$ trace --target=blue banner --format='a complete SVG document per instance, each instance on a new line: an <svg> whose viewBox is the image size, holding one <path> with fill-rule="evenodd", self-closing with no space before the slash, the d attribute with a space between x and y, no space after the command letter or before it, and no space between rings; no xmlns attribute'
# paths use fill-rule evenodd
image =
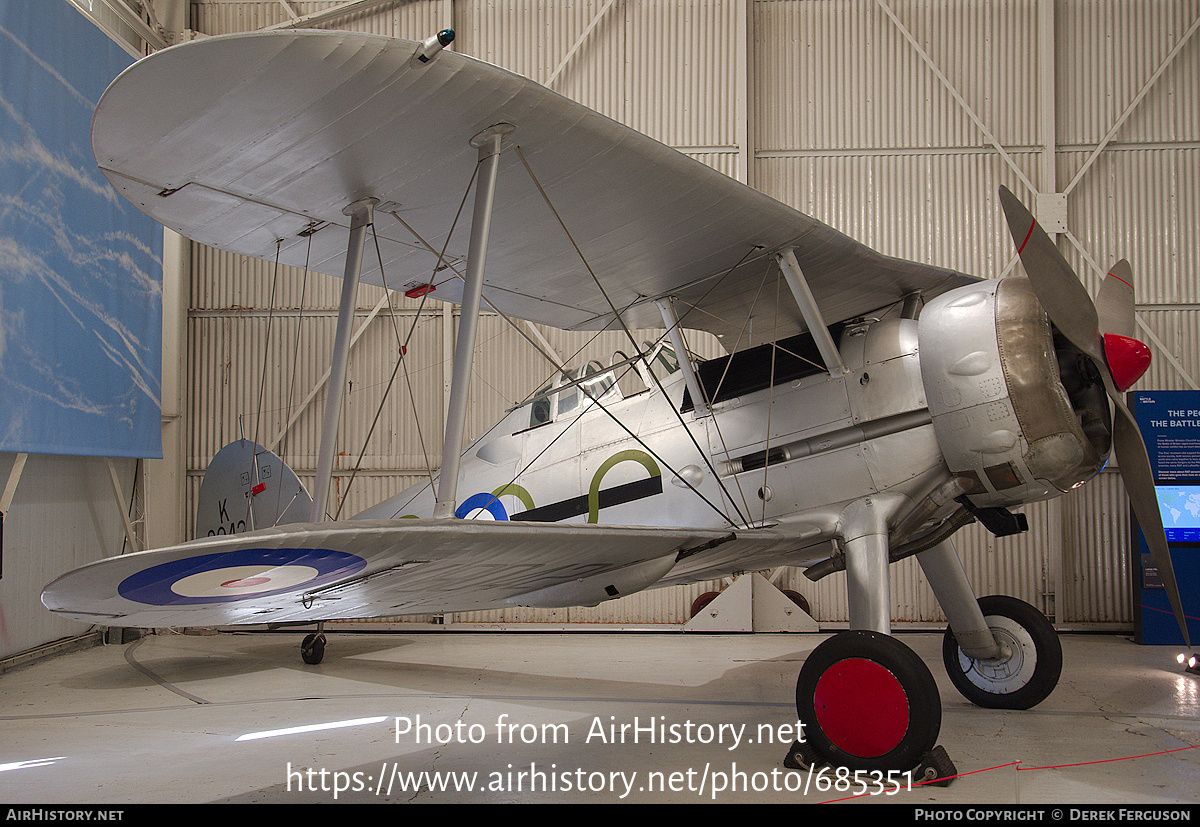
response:
<svg viewBox="0 0 1200 827"><path fill-rule="evenodd" d="M120 197L100 173L91 153L90 124L97 103L108 83L134 59L65 0L0 0L0 452L161 458L162 228Z"/></svg>

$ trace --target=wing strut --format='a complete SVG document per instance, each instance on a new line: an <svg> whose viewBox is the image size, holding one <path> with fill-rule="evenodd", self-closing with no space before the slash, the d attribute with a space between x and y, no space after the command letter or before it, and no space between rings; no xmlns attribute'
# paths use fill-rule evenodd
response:
<svg viewBox="0 0 1200 827"><path fill-rule="evenodd" d="M479 173L477 180L459 328L455 346L451 390L447 409L442 459L434 513L434 518L451 518L455 512L459 470L470 378L472 370L477 324L480 307L484 267L490 231L492 211L502 138L514 128L506 123L487 128L470 141L479 151Z"/></svg>
<svg viewBox="0 0 1200 827"><path fill-rule="evenodd" d="M818 306L795 256L794 249L788 248L778 255L778 262L829 373L835 376L845 373L845 368L838 349L829 332Z"/></svg>
<svg viewBox="0 0 1200 827"><path fill-rule="evenodd" d="M351 217L351 223L329 379L326 389L326 401L310 522L324 522L328 498L350 347L351 326L354 316L366 231L373 223L374 208L379 199L369 197L354 202L344 208L343 213Z"/></svg>
<svg viewBox="0 0 1200 827"><path fill-rule="evenodd" d="M661 313L668 334L675 350L678 362L684 374L685 382L693 400L696 416L704 416L710 413L709 405L694 369L689 352L686 347L672 301L668 296L656 301Z"/></svg>

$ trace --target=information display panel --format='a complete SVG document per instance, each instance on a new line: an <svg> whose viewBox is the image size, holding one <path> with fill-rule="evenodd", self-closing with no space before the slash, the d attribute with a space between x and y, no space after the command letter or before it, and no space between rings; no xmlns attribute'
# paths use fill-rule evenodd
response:
<svg viewBox="0 0 1200 827"><path fill-rule="evenodd" d="M1129 394L1130 404L1146 444L1156 485L1159 506L1190 635L1193 641L1200 639L1200 474L1200 391L1140 391ZM1131 568L1136 642L1147 644L1182 644L1183 640L1140 528L1131 532L1135 564Z"/></svg>

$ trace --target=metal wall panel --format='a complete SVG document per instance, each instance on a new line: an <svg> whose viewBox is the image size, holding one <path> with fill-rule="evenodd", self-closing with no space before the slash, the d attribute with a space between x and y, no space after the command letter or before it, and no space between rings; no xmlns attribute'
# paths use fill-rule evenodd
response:
<svg viewBox="0 0 1200 827"><path fill-rule="evenodd" d="M445 27L450 22L442 20L445 4L438 0L409 1L367 8L348 14L343 14L318 23L317 27L366 32L419 40ZM209 35L251 31L287 23L293 19L279 0L234 0L230 2L206 0L192 3L192 26L197 31ZM288 5L301 17L325 11L342 4L345 0L289 0Z"/></svg>
<svg viewBox="0 0 1200 827"><path fill-rule="evenodd" d="M535 80L616 120L623 121L626 105L624 90L627 69L623 57L626 26L625 3L601 0L567 3L540 2L496 3L457 0L455 7L456 49Z"/></svg>
<svg viewBox="0 0 1200 827"><path fill-rule="evenodd" d="M1057 115L1060 144L1098 144L1200 16L1200 3L1195 0L1167 0L1159 3L1140 0L1074 0L1060 5L1056 24L1059 32ZM1118 143L1194 142L1200 139L1200 40L1195 33L1116 136Z"/></svg>
<svg viewBox="0 0 1200 827"><path fill-rule="evenodd" d="M1075 538L1081 553L1067 557L1059 590L1062 612L1058 619L1062 622L1084 624L1128 624L1132 615L1130 584L1130 511L1120 474L1110 468L1087 485L1063 499L1065 539Z"/></svg>
<svg viewBox="0 0 1200 827"><path fill-rule="evenodd" d="M123 521L105 458L29 455L20 477L12 504L4 516L3 536L3 577L0 581L0 659L61 638L82 634L90 628L88 624L62 618L41 606L40 591L51 581L72 568L132 550L126 545ZM136 460L112 460L126 504L131 501ZM7 482L16 455L0 454L0 480Z"/></svg>
<svg viewBox="0 0 1200 827"><path fill-rule="evenodd" d="M1196 185L1200 178L1200 146L1158 146L1154 147L1110 149L1101 154L1071 194L1069 202L1070 228L1083 247L1104 272L1119 258L1128 258L1136 279L1137 301L1140 305L1181 304L1200 305L1200 246L1193 242L1196 227L1200 227L1200 194ZM1079 253L1078 248L1064 248L1072 263L1095 291L1102 276ZM1080 168L1091 151L1062 151L1059 156L1060 178Z"/></svg>
<svg viewBox="0 0 1200 827"><path fill-rule="evenodd" d="M1200 307L1175 309L1145 309L1138 312L1138 320L1146 324L1142 332L1150 334L1164 346L1152 345L1153 359L1149 370L1135 388L1167 390L1195 390L1200 379L1200 347L1196 346L1200 339ZM1167 359L1168 352L1175 364Z"/></svg>
<svg viewBox="0 0 1200 827"><path fill-rule="evenodd" d="M501 3L466 1L456 3L455 19L460 29L458 49L543 83L569 97L672 146L681 148L734 147L735 48L730 47L730 34L736 27L737 4L712 0L642 0L635 2L592 0L577 3L535 2Z"/></svg>
<svg viewBox="0 0 1200 827"><path fill-rule="evenodd" d="M193 419L189 452L191 470L202 468L220 448L236 438L250 438L274 449L299 471L315 467L324 390L305 409L300 406L327 369L336 317L329 313L306 314L247 311L237 315L193 315L189 323L192 355L189 405ZM383 468L424 469L426 452L440 457L440 424L418 433L413 405L424 423L440 423L440 400L442 393L441 317L422 313L369 444L364 465L373 471ZM384 313L369 324L352 354L340 442L348 456L340 459L353 461L364 442L396 366L396 331ZM403 337L416 316L406 313L394 318ZM304 411L282 440L279 436L297 411ZM297 323L300 327L300 348L295 348ZM361 325L368 317L360 312L355 321Z"/></svg>
<svg viewBox="0 0 1200 827"><path fill-rule="evenodd" d="M853 150L985 146L987 141L879 3L859 0L832 0L828 2L756 2L754 18L754 130L759 151L817 149ZM966 102L1006 146L1028 146L1037 143L1034 65L1029 59L1029 44L1035 42L1036 10L1030 2L962 3L892 0L887 4L915 40L957 88Z"/></svg>
<svg viewBox="0 0 1200 827"><path fill-rule="evenodd" d="M945 153L772 154L758 159L758 184L769 195L792 205L885 254L930 263L985 278L998 276L1015 255L997 197L999 185L1019 186L1014 174L994 152L953 152ZM1032 152L1012 155L1023 169L1035 163Z"/></svg>

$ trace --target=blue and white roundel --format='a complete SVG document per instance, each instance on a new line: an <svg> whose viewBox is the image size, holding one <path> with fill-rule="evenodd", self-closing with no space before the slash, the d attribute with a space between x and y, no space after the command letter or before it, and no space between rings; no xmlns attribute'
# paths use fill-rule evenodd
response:
<svg viewBox="0 0 1200 827"><path fill-rule="evenodd" d="M172 561L151 567L128 577L118 587L118 592L127 599L148 605L173 606L218 603L257 598L318 587L356 574L366 566L366 561L350 553L324 549L244 549L203 555Z"/></svg>
<svg viewBox="0 0 1200 827"><path fill-rule="evenodd" d="M461 519L465 519L474 512L485 511L490 514L492 519L500 521L507 521L509 517L498 496L485 492L480 492L469 497L456 509L455 516ZM478 519L484 515L480 514L474 514L473 519Z"/></svg>

